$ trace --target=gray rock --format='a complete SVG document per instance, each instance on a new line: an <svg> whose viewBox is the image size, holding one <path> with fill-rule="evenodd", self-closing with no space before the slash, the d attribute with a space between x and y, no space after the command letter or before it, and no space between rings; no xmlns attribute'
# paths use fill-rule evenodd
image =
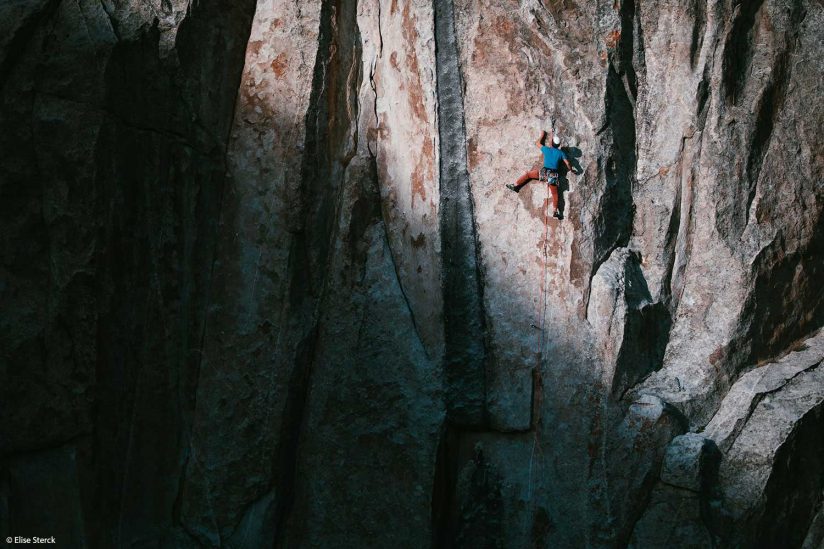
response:
<svg viewBox="0 0 824 549"><path fill-rule="evenodd" d="M717 468L717 462L720 455L714 442L704 436L694 433L687 433L673 439L667 448L661 471L661 481L676 487L698 492L705 486L709 479L707 469L713 467Z"/></svg>
<svg viewBox="0 0 824 549"><path fill-rule="evenodd" d="M669 547L704 549L717 545L711 532L704 522L702 514L702 501L698 493L665 484L659 484L652 492L644 514L634 527L628 546L635 549Z"/></svg>
<svg viewBox="0 0 824 549"><path fill-rule="evenodd" d="M629 408L626 415L611 438L615 441L607 445L606 463L609 468L608 485L603 488L605 502L608 506L604 515L609 519L594 527L601 543L607 544L614 540L620 544L626 544L634 525L644 510L650 493L658 478L670 441L686 430L686 423L677 410L653 395L641 395Z"/></svg>
<svg viewBox="0 0 824 549"><path fill-rule="evenodd" d="M617 248L593 276L587 313L587 317L602 344L603 382L617 396L622 396L624 392L637 384L661 366L669 328L671 324L668 312L661 302L654 303L647 288L637 255L625 248Z"/></svg>
<svg viewBox="0 0 824 549"><path fill-rule="evenodd" d="M687 433L674 438L667 448L661 469L660 479L651 492L649 501L641 517L634 526L630 540L630 547L711 547L718 544L718 539L711 528L708 518L718 481L718 469L721 455L713 441L697 433Z"/></svg>
<svg viewBox="0 0 824 549"><path fill-rule="evenodd" d="M824 419L824 371L819 367L800 374L775 393L765 396L757 405L738 436L724 455L719 474L723 515L719 520L732 545L764 544L768 546L785 543L792 547L800 545L820 503L821 487L824 482L824 464L820 458L824 450L822 423ZM735 528L725 528L730 521L735 524Z"/></svg>
<svg viewBox="0 0 824 549"><path fill-rule="evenodd" d="M824 332L819 332L816 336L805 341L800 350L791 352L777 362L758 367L743 375L728 392L715 415L703 431L706 436L713 439L723 451L727 451L732 445L762 399L777 391L801 373L818 366L824 356Z"/></svg>
<svg viewBox="0 0 824 549"><path fill-rule="evenodd" d="M824 380L820 364L824 356L819 334L803 343L799 349L774 362L760 366L743 376L733 385L718 412L702 433L690 433L674 438L667 449L659 482L652 491L650 504L634 528L631 542L636 546L688 545L704 539L709 544L725 546L798 546L817 542L817 514L821 501L821 487L824 482L824 464L820 459L824 446L822 425L824 405Z"/></svg>

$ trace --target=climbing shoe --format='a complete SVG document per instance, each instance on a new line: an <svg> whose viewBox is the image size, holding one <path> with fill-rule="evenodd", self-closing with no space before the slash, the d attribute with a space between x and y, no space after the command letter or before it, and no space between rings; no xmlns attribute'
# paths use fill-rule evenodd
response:
<svg viewBox="0 0 824 549"><path fill-rule="evenodd" d="M506 188L515 192L518 192L518 188L515 185L511 184L506 184Z"/></svg>
<svg viewBox="0 0 824 549"><path fill-rule="evenodd" d="M560 211L561 210L556 209L554 212L553 217L560 219L563 219L563 217Z"/></svg>

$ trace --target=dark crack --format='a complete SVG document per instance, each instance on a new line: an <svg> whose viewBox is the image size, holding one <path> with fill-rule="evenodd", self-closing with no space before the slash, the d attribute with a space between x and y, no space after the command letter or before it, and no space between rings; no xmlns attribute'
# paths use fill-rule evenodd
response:
<svg viewBox="0 0 824 549"><path fill-rule="evenodd" d="M466 156L466 142L462 91L463 87L454 24L453 4L451 0L436 0L435 5L435 32L438 112L440 143L440 192L441 196L440 219L443 266L443 295L445 338L444 368L447 387L447 412L449 420L461 425L481 425L485 423L486 376L485 372L487 353L484 337L485 325L481 271L479 265L479 254Z"/></svg>

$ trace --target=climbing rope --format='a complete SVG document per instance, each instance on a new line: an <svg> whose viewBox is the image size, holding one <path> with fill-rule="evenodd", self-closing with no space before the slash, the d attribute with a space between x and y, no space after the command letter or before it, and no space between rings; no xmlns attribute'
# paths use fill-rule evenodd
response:
<svg viewBox="0 0 824 549"><path fill-rule="evenodd" d="M547 299L548 292L547 290L548 236L548 211L551 198L551 193L547 182L546 189L547 194L545 202L545 215L544 224L545 228L543 246L543 262L542 291L542 309L540 329L541 331L541 340L540 367L543 368L545 358L546 336L546 321Z"/></svg>
<svg viewBox="0 0 824 549"><path fill-rule="evenodd" d="M542 297L541 304L541 315L540 328L541 332L540 357L538 368L538 376L533 378L533 383L542 383L544 365L546 360L546 317L548 293L547 283L548 261L548 212L551 199L551 192L547 182L545 204L543 252L543 274L541 284ZM532 495L532 484L533 464L536 447L540 458L542 454L540 446L540 421L536 421L535 425L533 425L534 437L529 463L527 501L531 503ZM540 414L540 406L533 402L533 413ZM542 388L533 389L533 394L541 394Z"/></svg>

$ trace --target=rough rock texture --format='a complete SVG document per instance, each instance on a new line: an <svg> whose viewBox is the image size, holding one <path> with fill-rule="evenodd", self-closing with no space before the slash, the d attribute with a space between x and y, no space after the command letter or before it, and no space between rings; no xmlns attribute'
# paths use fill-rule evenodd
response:
<svg viewBox="0 0 824 549"><path fill-rule="evenodd" d="M254 7L254 2L149 2L48 0L43 2L5 1L0 9L0 231L2 262L0 269L0 362L2 366L0 440L3 463L3 535L53 535L68 546L124 546L178 542L181 536L180 495L192 424L223 187L228 137ZM61 488L47 495L42 488L52 484Z"/></svg>
<svg viewBox="0 0 824 549"><path fill-rule="evenodd" d="M0 10L0 536L48 534L69 546L116 547L602 547L819 546L824 538L824 342L824 230L824 110L824 4L813 0L696 1L376 0L250 1L10 0ZM578 174L561 174L563 221L548 216L549 189L536 182L514 194L503 187L538 163L537 133L554 126Z"/></svg>
<svg viewBox="0 0 824 549"><path fill-rule="evenodd" d="M758 367L741 377L731 388L717 412L701 434L691 433L675 438L667 448L658 483L652 493L650 506L634 529L633 546L702 546L765 547L810 545L821 537L815 516L821 505L821 485L824 480L824 442L821 425L824 408L824 380L821 365L824 360L824 332L803 343L802 348L772 363Z"/></svg>
<svg viewBox="0 0 824 549"><path fill-rule="evenodd" d="M594 276L591 285L587 316L593 329L602 343L602 380L618 397L661 365L670 323L669 315L664 304L652 300L639 264L638 256L625 248L617 248Z"/></svg>

